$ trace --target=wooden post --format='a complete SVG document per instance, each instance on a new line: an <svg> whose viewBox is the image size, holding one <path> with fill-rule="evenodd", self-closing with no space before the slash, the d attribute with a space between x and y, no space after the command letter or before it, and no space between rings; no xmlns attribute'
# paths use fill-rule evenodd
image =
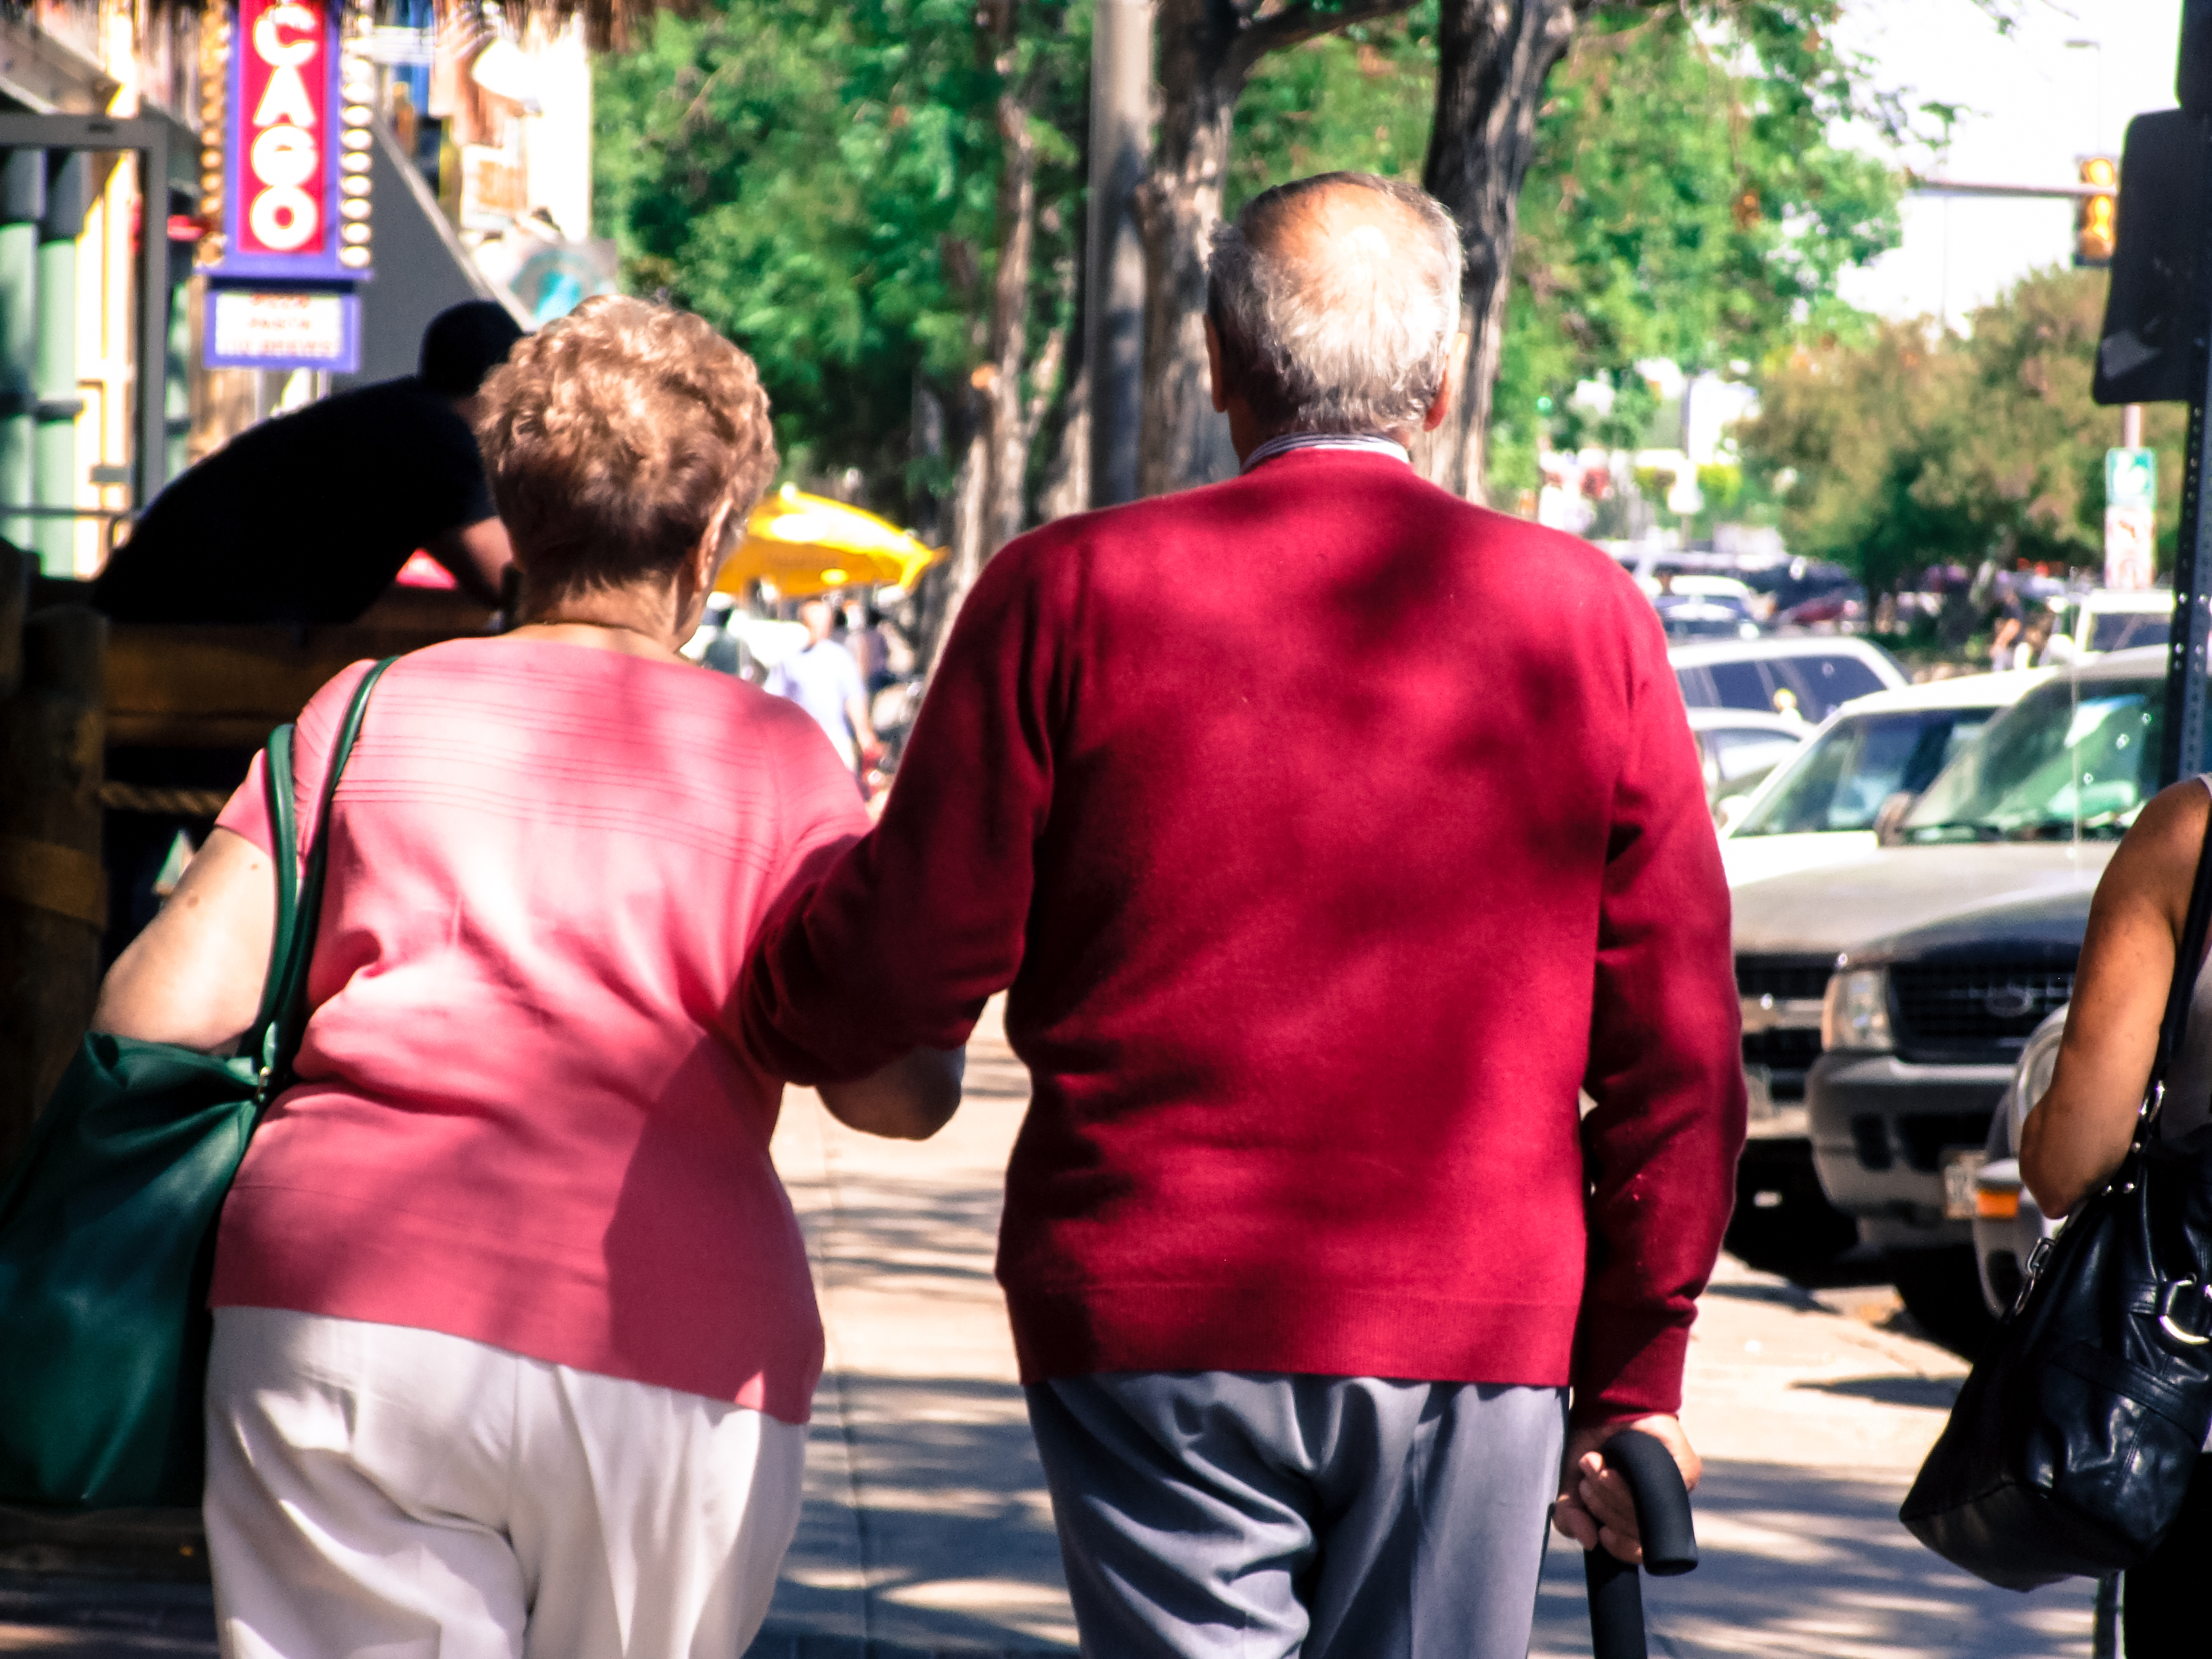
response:
<svg viewBox="0 0 2212 1659"><path fill-rule="evenodd" d="M97 994L106 902L100 854L106 619L83 606L57 606L29 616L15 632L20 639L20 681L0 702L0 1167L16 1152L87 1029ZM0 551L0 595L15 590L7 565L21 558L12 548Z"/></svg>

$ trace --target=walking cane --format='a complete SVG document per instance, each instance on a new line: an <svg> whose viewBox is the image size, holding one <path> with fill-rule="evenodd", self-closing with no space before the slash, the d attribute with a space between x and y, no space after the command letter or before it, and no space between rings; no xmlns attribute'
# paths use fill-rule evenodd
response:
<svg viewBox="0 0 2212 1659"><path fill-rule="evenodd" d="M1601 1449L1605 1462L1622 1474L1629 1483L1642 1542L1644 1568L1656 1576L1670 1577L1691 1571L1698 1559L1687 1493L1674 1457L1658 1439L1630 1429L1613 1437ZM1600 1547L1585 1553L1585 1569L1591 1624L1593 1659L1649 1659L1638 1568Z"/></svg>

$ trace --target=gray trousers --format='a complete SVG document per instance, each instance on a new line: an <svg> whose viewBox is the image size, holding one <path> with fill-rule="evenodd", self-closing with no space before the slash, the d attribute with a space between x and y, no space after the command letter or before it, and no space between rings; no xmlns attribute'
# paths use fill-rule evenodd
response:
<svg viewBox="0 0 2212 1659"><path fill-rule="evenodd" d="M1100 1373L1026 1389L1085 1655L1115 1659L1525 1659L1565 1434L1564 1389L1257 1373Z"/></svg>

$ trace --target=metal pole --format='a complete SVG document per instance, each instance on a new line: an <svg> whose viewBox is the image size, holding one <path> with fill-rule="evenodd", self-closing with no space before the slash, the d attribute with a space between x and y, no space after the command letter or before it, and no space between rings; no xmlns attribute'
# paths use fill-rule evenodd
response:
<svg viewBox="0 0 2212 1659"><path fill-rule="evenodd" d="M1091 380L1091 506L1110 506L1137 498L1143 342L1144 254L1133 210L1133 195L1144 175L1150 149L1152 15L1149 0L1098 0L1094 12L1090 143L1090 204L1086 246L1085 350Z"/></svg>
<svg viewBox="0 0 2212 1659"><path fill-rule="evenodd" d="M169 441L167 387L172 307L169 286L169 134L158 120L131 122L141 172L141 223L137 363L138 428L136 504L143 512L168 478Z"/></svg>
<svg viewBox="0 0 2212 1659"><path fill-rule="evenodd" d="M2207 320L2201 319L2197 328L2198 375L2191 404L2173 581L2174 600L2162 743L2160 781L2168 784L2205 769L2205 702L2208 621L2205 587L2212 574L2212 522L2204 511L2203 493L2212 436L2206 417L2208 401L2212 401L2212 351L2206 350ZM2188 113L2206 165L2212 165L2212 0L2185 0L2177 81L2178 100ZM2200 228L2199 270L2212 269L2212 211Z"/></svg>
<svg viewBox="0 0 2212 1659"><path fill-rule="evenodd" d="M44 213L39 226L36 291L38 324L33 491L31 500L42 507L70 509L77 505L76 422L85 408L77 380L77 244L87 216L89 179L87 156L80 151L50 151ZM68 577L76 574L77 525L73 519L43 518L33 526L33 538L47 575Z"/></svg>
<svg viewBox="0 0 2212 1659"><path fill-rule="evenodd" d="M33 501L38 331L37 268L38 225L45 212L46 156L41 149L16 148L9 149L0 167L0 501L18 505ZM33 529L27 519L0 516L0 535L29 550Z"/></svg>

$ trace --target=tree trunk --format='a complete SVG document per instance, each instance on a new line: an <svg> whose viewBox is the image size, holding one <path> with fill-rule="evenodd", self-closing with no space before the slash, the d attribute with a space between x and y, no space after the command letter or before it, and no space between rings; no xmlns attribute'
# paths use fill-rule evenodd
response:
<svg viewBox="0 0 2212 1659"><path fill-rule="evenodd" d="M998 253L983 342L983 360L970 376L975 425L954 485L950 561L937 581L935 601L929 605L917 656L925 673L933 664L974 580L991 556L1023 528L1029 456L1042 403L1048 402L1063 345L1062 335L1056 330L1034 365L1032 396L1024 398L1036 217L1036 147L1029 122L1032 90L1029 79L1016 76L1017 0L988 0L977 9L978 51L999 81L993 116L1001 146L994 222Z"/></svg>
<svg viewBox="0 0 2212 1659"><path fill-rule="evenodd" d="M1201 480L1207 426L1221 418L1211 408L1204 339L1207 258L1221 213L1235 106L1247 73L1247 61L1231 52L1240 19L1231 0L1160 0L1157 14L1158 65L1162 112L1152 166L1136 192L1136 210L1146 261L1145 338L1139 485L1142 495L1158 495Z"/></svg>
<svg viewBox="0 0 2212 1659"><path fill-rule="evenodd" d="M1207 258L1222 212L1236 103L1254 64L1267 52L1409 9L1412 0L1357 0L1328 12L1301 2L1260 17L1258 0L1159 0L1156 21L1161 119L1151 169L1136 193L1136 209L1146 254L1145 363L1139 484L1147 496L1206 480L1226 454L1225 426L1211 407L1204 339Z"/></svg>
<svg viewBox="0 0 2212 1659"><path fill-rule="evenodd" d="M1020 532L1024 514L1024 490L1029 452L1022 387L1025 356L1036 212L1035 182L1036 155L1025 89L1004 81L995 111L1001 154L995 225L999 254L992 295L987 363L978 377L985 402L986 475L983 489L983 559ZM1011 46L1013 5L1004 5L1007 38Z"/></svg>
<svg viewBox="0 0 2212 1659"><path fill-rule="evenodd" d="M1452 212L1460 227L1467 255L1462 291L1462 327L1467 336L1461 396L1443 424L1418 444L1417 462L1430 479L1475 501L1484 500L1487 429L1504 333L1518 198L1534 148L1536 118L1549 72L1568 49L1589 0L1443 0L1436 110L1424 173L1424 186Z"/></svg>

